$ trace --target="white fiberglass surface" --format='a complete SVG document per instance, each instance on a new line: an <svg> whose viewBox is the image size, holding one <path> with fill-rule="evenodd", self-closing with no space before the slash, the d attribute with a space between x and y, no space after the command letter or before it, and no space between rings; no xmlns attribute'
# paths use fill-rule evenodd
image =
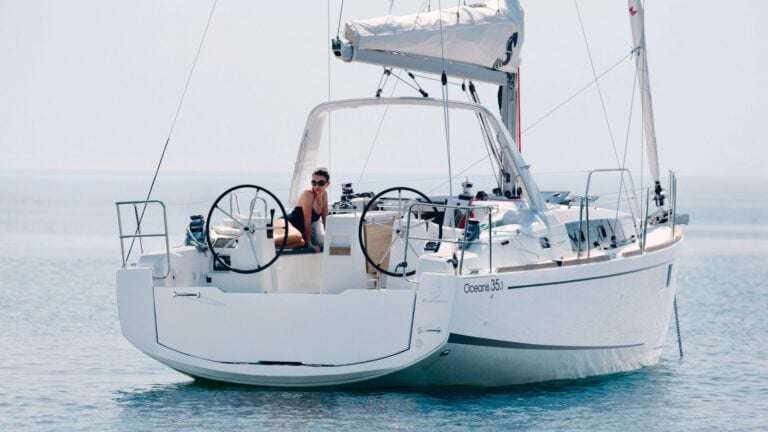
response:
<svg viewBox="0 0 768 432"><path fill-rule="evenodd" d="M476 115L468 110L450 110L447 126L442 106L412 106L390 105L366 107L336 111L331 114L332 130L330 142L327 135L328 125L324 124L324 133L318 150L317 165L331 168L332 183L353 183L357 191L379 191L390 186L403 185L414 187L427 194L440 194L448 192L449 169L454 177L452 184L454 192L460 190L462 181L469 177L479 186L489 191L495 187L494 176L497 170L491 162ZM394 184L390 173L394 170L400 172L400 183ZM449 141L445 134L446 128L449 133ZM450 165L448 158L450 147Z"/></svg>
<svg viewBox="0 0 768 432"><path fill-rule="evenodd" d="M212 287L196 289L202 293L200 299L174 296L174 291L163 287L155 289L155 304L159 343L171 349L198 358L222 362L290 362L315 365L343 365L370 361L394 355L409 348L415 293L411 291L351 290L332 296L304 294L260 294L224 293Z"/></svg>

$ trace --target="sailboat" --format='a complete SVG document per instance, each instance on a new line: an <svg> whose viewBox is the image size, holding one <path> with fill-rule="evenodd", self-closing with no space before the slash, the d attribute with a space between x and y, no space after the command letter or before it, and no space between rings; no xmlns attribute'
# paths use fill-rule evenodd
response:
<svg viewBox="0 0 768 432"><path fill-rule="evenodd" d="M117 272L117 302L123 335L144 354L173 369L194 378L261 386L300 387L329 386L499 386L585 377L633 370L659 363L673 310L685 218L676 213L676 181L673 174L665 191L660 178L644 38L642 5L639 0L628 0L638 81L642 94L644 129L653 188L647 191L645 207L636 192L631 171L625 167L590 170L583 195L541 191L519 150L518 70L524 37L523 11L516 0L493 1L403 16L347 21L343 37L332 40L332 55L343 61L381 65L388 76L399 70L433 75L445 86L451 78L498 86L499 113L477 102L425 97L376 97L323 102L310 111L299 145L287 206L267 186L248 184L231 187L214 200L207 215L192 216L184 245L170 247L164 203L159 199L117 202L123 265ZM323 129L332 114L336 122L346 112L400 108L438 114L450 145L450 120L456 112L474 119L478 152L487 154L491 187L481 191L465 180L461 191L453 192L449 149L449 194L431 195L411 184L396 184L368 193L356 193L348 183L327 216L322 250L295 243L287 219L320 162ZM600 206L590 187L598 176L618 175L627 210ZM165 247L131 256L148 237L162 240ZM146 227L151 213L162 221L159 232Z"/></svg>

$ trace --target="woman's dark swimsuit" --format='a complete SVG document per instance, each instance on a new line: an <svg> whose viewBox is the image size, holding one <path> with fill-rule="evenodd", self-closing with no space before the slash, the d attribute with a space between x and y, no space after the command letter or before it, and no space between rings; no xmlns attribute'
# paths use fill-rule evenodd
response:
<svg viewBox="0 0 768 432"><path fill-rule="evenodd" d="M305 227L303 210L300 206L296 206L293 210L288 217L289 222L302 233L303 238L308 238L303 231ZM320 219L321 215L312 208L311 211L311 218L310 225Z"/></svg>

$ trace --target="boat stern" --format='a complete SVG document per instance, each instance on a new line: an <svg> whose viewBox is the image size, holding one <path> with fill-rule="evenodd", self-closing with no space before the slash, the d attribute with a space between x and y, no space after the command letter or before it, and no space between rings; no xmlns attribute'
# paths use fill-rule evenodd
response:
<svg viewBox="0 0 768 432"><path fill-rule="evenodd" d="M120 323L123 334L132 344L142 351L150 355L156 339L156 327L154 297L153 269L145 267L135 267L133 268L125 268L117 270L116 278L117 302Z"/></svg>

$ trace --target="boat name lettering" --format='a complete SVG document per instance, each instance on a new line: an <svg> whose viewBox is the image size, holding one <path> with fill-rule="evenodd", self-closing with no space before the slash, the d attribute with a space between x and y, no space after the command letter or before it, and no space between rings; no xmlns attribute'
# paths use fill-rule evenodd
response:
<svg viewBox="0 0 768 432"><path fill-rule="evenodd" d="M465 293L478 293L500 291L504 289L504 284L501 280L497 278L493 278L486 282L480 283L475 284L465 283L463 288Z"/></svg>

